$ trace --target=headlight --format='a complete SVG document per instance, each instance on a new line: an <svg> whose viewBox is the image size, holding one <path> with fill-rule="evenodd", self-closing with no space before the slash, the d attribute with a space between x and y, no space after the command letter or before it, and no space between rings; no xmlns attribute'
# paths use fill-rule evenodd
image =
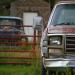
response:
<svg viewBox="0 0 75 75"><path fill-rule="evenodd" d="M60 36L51 36L50 35L48 44L51 45L61 45L62 43L62 37Z"/></svg>

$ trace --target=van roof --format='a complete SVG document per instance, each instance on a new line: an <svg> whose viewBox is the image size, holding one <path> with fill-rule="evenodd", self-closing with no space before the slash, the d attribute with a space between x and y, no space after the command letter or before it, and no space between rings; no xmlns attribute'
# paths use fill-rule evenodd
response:
<svg viewBox="0 0 75 75"><path fill-rule="evenodd" d="M12 19L16 19L21 20L21 18L20 17L10 16L0 16L0 18Z"/></svg>

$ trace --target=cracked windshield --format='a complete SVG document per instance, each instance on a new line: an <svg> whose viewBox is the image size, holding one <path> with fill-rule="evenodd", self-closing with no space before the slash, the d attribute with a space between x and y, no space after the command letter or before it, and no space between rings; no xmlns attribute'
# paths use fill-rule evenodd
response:
<svg viewBox="0 0 75 75"><path fill-rule="evenodd" d="M67 4L69 5L65 4L65 5L62 4L57 6L52 18L51 23L53 25L75 25L75 4L69 4L71 5Z"/></svg>

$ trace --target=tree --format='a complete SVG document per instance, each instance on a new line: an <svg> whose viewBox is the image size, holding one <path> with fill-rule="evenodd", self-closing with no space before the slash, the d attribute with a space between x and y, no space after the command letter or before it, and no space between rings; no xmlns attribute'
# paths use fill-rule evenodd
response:
<svg viewBox="0 0 75 75"><path fill-rule="evenodd" d="M8 8L11 3L12 2L16 0L0 0L0 6L4 8L4 7Z"/></svg>
<svg viewBox="0 0 75 75"><path fill-rule="evenodd" d="M16 0L0 0L0 4L2 5L6 5L11 3L12 2Z"/></svg>
<svg viewBox="0 0 75 75"><path fill-rule="evenodd" d="M43 0L45 1L49 3L50 3L51 7L51 9L52 9L54 5L56 0Z"/></svg>
<svg viewBox="0 0 75 75"><path fill-rule="evenodd" d="M10 6L11 2L16 1L14 0L0 0L0 15L9 15Z"/></svg>

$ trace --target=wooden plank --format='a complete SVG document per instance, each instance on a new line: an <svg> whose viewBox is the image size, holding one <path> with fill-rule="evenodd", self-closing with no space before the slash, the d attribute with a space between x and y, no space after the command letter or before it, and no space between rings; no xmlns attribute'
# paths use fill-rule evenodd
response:
<svg viewBox="0 0 75 75"><path fill-rule="evenodd" d="M31 50L0 50L0 52L21 52L32 53L35 51Z"/></svg>
<svg viewBox="0 0 75 75"><path fill-rule="evenodd" d="M1 57L0 55L0 59L33 59L33 57L17 57L5 56Z"/></svg>
<svg viewBox="0 0 75 75"><path fill-rule="evenodd" d="M32 62L0 62L0 64L18 64L16 65L21 64L32 64Z"/></svg>

